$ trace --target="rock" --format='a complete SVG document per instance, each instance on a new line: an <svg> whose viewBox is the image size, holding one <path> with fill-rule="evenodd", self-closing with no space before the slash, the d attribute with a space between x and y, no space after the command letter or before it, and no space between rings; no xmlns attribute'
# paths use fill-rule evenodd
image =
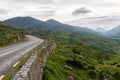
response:
<svg viewBox="0 0 120 80"><path fill-rule="evenodd" d="M79 55L79 58L83 58L84 56L83 55Z"/></svg>
<svg viewBox="0 0 120 80"><path fill-rule="evenodd" d="M17 78L17 80L25 80L25 78Z"/></svg>
<svg viewBox="0 0 120 80"><path fill-rule="evenodd" d="M65 65L65 68L72 70L73 70L73 68L69 66Z"/></svg>
<svg viewBox="0 0 120 80"><path fill-rule="evenodd" d="M100 56L101 59L108 60L109 59L109 55L104 53L100 54Z"/></svg>
<svg viewBox="0 0 120 80"><path fill-rule="evenodd" d="M82 67L86 68L84 69L88 69L88 66L87 65Z"/></svg>
<svg viewBox="0 0 120 80"><path fill-rule="evenodd" d="M75 80L73 76L68 76L69 80Z"/></svg>
<svg viewBox="0 0 120 80"><path fill-rule="evenodd" d="M34 54L31 55L26 62L22 67L16 74L14 77L14 80L42 80L43 69L46 61L47 59L48 54L49 56L49 52L46 51L47 46L46 48L47 45L43 47L42 50L35 51ZM44 51L44 63L41 63L38 57L40 53L40 52ZM70 69L71 69L73 68L66 66Z"/></svg>
<svg viewBox="0 0 120 80"><path fill-rule="evenodd" d="M0 23L0 27L5 27L5 26L1 21Z"/></svg>
<svg viewBox="0 0 120 80"><path fill-rule="evenodd" d="M120 67L120 63L115 65L116 67Z"/></svg>
<svg viewBox="0 0 120 80"><path fill-rule="evenodd" d="M61 49L60 48L59 52L64 53L66 53L66 51Z"/></svg>

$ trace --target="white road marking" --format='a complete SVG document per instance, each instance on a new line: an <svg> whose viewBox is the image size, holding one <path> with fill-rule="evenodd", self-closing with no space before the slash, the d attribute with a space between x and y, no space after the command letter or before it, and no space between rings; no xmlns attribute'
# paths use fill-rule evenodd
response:
<svg viewBox="0 0 120 80"><path fill-rule="evenodd" d="M43 42L44 42L44 40L37 38L33 36L26 36L30 39L29 40L28 42L20 43L8 46L9 47L0 48L0 73L1 75L5 73L9 70L10 70L11 66L11 63L15 63L14 66L15 66L20 63L18 61L23 57L31 50L39 45Z"/></svg>
<svg viewBox="0 0 120 80"><path fill-rule="evenodd" d="M20 61L19 61L17 62L13 65L14 67L17 66L18 63L19 65Z"/></svg>
<svg viewBox="0 0 120 80"><path fill-rule="evenodd" d="M0 76L0 80L2 80L3 79L5 75L1 75L3 76Z"/></svg>

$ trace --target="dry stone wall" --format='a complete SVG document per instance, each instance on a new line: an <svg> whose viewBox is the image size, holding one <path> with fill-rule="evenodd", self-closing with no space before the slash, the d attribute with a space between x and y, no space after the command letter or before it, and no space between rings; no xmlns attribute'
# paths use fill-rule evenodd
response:
<svg viewBox="0 0 120 80"><path fill-rule="evenodd" d="M32 54L28 60L27 61L17 73L14 77L14 80L42 80L43 69L45 65L45 63L47 59L47 57L49 54L50 53L54 50L52 49L55 49L56 46L55 43L52 43L52 45L47 43L46 46L44 46L41 50L37 51L33 54ZM43 53L44 51L44 62L40 62L39 57L40 54ZM50 51L49 52L45 50L49 47L50 47Z"/></svg>

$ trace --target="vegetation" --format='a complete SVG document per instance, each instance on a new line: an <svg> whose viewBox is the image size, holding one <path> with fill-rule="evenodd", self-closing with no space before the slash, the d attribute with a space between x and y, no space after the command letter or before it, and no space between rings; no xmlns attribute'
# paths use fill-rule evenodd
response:
<svg viewBox="0 0 120 80"><path fill-rule="evenodd" d="M87 79L96 80L102 80L106 79L111 80L118 80L119 77L120 67L118 66L120 62L119 52L119 44L120 40L112 38L99 35L88 34L86 33L80 32L64 33L48 31L40 31L32 30L34 31L29 31L28 30L29 34L36 35L39 37L40 37L48 39L55 39L57 42L57 48L55 54L51 54L48 58L46 65L44 69L43 80L68 80L72 79L77 80L89 80Z"/></svg>
<svg viewBox="0 0 120 80"><path fill-rule="evenodd" d="M23 27L28 27L25 29L29 29L25 32L28 34L34 35L41 38L46 39L52 39L56 41L57 43L57 48L54 54L52 54L49 56L44 69L43 80L106 80L104 79L111 80L119 80L120 76L120 40L118 37L117 39L115 38L110 37L101 35L95 32L85 28L75 28L72 26L60 23L54 20L49 20L45 22L34 19L30 17L27 17L23 18L16 18L5 21L13 24L22 26ZM21 21L25 23L18 22ZM26 22L23 21L25 20Z"/></svg>
<svg viewBox="0 0 120 80"><path fill-rule="evenodd" d="M2 23L0 23L0 47L10 44L11 44L25 40L26 40L25 35L25 33L21 31L19 31L15 29L11 28L8 26Z"/></svg>

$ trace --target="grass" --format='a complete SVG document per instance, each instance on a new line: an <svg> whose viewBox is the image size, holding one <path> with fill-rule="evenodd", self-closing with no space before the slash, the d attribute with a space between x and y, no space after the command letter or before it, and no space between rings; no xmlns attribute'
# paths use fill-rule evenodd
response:
<svg viewBox="0 0 120 80"><path fill-rule="evenodd" d="M16 30L7 26L3 24L2 26L0 23L0 47L2 47L6 46L10 44L13 44L19 42L28 40L29 39L25 38L25 34L24 31L22 31Z"/></svg>
<svg viewBox="0 0 120 80"><path fill-rule="evenodd" d="M48 58L44 69L43 80L70 80L69 76L71 76L76 80L104 80L104 78L102 78L106 75L109 75L108 80L117 80L120 78L116 78L119 76L120 68L110 64L111 59L114 59L111 57L110 59L106 60L100 58L97 58L97 54L98 55L102 52L100 51L99 53L99 50L95 51L87 48L87 47L82 46L80 47L76 47L76 50L77 48L79 52L79 49L83 52L76 54L73 52L72 51L74 47L75 46L72 46L68 48L68 46L66 45L62 45L58 43L57 49L56 50L54 54L49 55L49 57ZM68 68L65 68L65 64L66 65L72 68L72 70ZM83 58L79 57L81 54L85 56ZM84 67L86 64L88 67L86 70ZM114 61L119 61L120 59L116 60ZM113 76L116 74L118 74L117 76ZM59 51L62 50L63 50L63 52ZM101 63L100 61L101 60L102 61ZM99 59L100 59L100 60L97 60ZM67 60L67 64L66 62Z"/></svg>
<svg viewBox="0 0 120 80"><path fill-rule="evenodd" d="M44 53L43 52L39 55L39 59L42 64L44 61Z"/></svg>

